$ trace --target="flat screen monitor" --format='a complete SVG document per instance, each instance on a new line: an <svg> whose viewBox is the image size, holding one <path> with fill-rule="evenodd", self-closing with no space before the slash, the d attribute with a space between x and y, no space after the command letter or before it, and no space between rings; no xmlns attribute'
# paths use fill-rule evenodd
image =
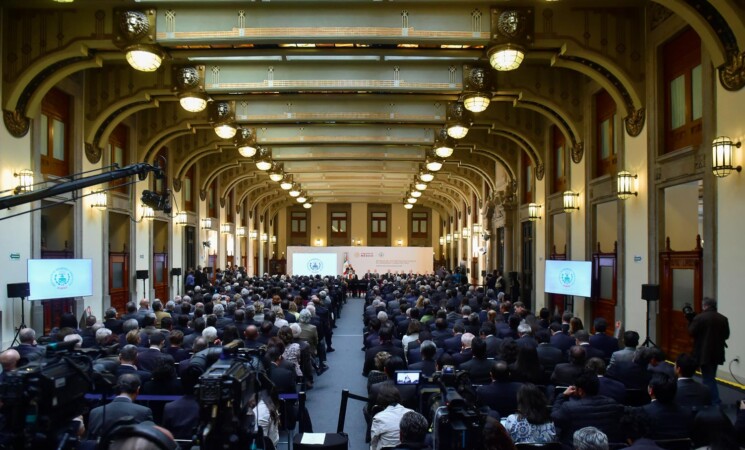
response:
<svg viewBox="0 0 745 450"><path fill-rule="evenodd" d="M545 292L549 293L587 297L591 297L591 291L592 267L590 261L568 261L546 260L545 273Z"/></svg>
<svg viewBox="0 0 745 450"><path fill-rule="evenodd" d="M40 300L89 296L93 295L92 259L29 259L27 266L27 278L30 286L30 295L29 300Z"/></svg>
<svg viewBox="0 0 745 450"><path fill-rule="evenodd" d="M421 376L421 371L400 371L396 371L396 384L403 385L415 385L420 384Z"/></svg>
<svg viewBox="0 0 745 450"><path fill-rule="evenodd" d="M311 276L319 275L322 276L337 276L337 253L299 253L295 252L292 258L292 275Z"/></svg>

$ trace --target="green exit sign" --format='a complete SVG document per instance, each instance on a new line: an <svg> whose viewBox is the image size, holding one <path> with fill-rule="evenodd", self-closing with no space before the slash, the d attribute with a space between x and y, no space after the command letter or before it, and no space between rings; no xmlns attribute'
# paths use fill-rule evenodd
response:
<svg viewBox="0 0 745 450"><path fill-rule="evenodd" d="M20 253L10 253L10 259L15 260L19 260L21 256Z"/></svg>

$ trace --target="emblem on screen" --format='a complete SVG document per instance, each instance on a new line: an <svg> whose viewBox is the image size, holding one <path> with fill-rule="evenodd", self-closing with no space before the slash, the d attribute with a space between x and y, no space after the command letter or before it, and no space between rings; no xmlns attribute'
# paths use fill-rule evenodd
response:
<svg viewBox="0 0 745 450"><path fill-rule="evenodd" d="M51 277L51 282L53 286L57 289L66 289L72 285L73 279L73 274L69 269L65 268L58 268L52 272Z"/></svg>
<svg viewBox="0 0 745 450"><path fill-rule="evenodd" d="M575 273L572 269L566 268L561 271L559 275L561 284L565 287L569 287L573 285L575 281L576 277Z"/></svg>
<svg viewBox="0 0 745 450"><path fill-rule="evenodd" d="M323 269L323 263L320 259L316 258L315 258L308 260L307 267L310 272L316 273L320 273Z"/></svg>

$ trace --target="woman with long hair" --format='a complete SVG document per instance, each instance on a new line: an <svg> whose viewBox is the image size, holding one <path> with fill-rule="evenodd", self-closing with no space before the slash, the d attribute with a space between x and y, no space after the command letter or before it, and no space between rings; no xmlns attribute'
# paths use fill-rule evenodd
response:
<svg viewBox="0 0 745 450"><path fill-rule="evenodd" d="M540 362L536 348L525 346L518 346L516 362L510 365L510 373L512 374L514 381L542 384L545 382L545 372Z"/></svg>
<svg viewBox="0 0 745 450"><path fill-rule="evenodd" d="M546 397L542 391L535 385L528 383L522 386L518 391L517 396L517 405L518 413L509 415L503 422L505 428L515 443L527 442L534 443L543 443L554 442L556 439L556 432L554 424L551 420Z"/></svg>
<svg viewBox="0 0 745 450"><path fill-rule="evenodd" d="M582 320L580 318L576 317L572 317L570 320L569 325L569 333L572 337L573 336L575 332L579 331L584 329Z"/></svg>
<svg viewBox="0 0 745 450"><path fill-rule="evenodd" d="M481 447L485 450L515 450L514 442L505 428L498 420L490 416L486 418L486 421L482 433L483 442Z"/></svg>

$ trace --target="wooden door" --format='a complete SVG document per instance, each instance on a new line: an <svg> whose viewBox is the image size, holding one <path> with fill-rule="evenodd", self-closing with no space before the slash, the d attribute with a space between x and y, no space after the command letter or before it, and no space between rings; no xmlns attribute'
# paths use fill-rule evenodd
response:
<svg viewBox="0 0 745 450"><path fill-rule="evenodd" d="M553 294L549 294L549 303L548 307L551 314L556 314L560 315L564 312L567 307L567 301L569 296L559 294L555 294L551 293ZM564 253L557 253L557 250L555 246L552 246L552 252L550 256L550 260L557 260L566 261L566 246L564 246Z"/></svg>
<svg viewBox="0 0 745 450"><path fill-rule="evenodd" d="M660 253L660 311L658 323L661 327L661 348L666 352L668 359L674 359L682 352L690 353L693 348L693 342L688 333L688 323L682 311L686 303L692 305L696 312L701 312L701 306L703 294L703 253L700 236L696 235L695 249L687 251L672 251L669 237L667 238L665 251Z"/></svg>
<svg viewBox="0 0 745 450"><path fill-rule="evenodd" d="M163 304L165 305L169 298L169 285L168 262L168 253L154 253L153 258L154 286L155 298L160 299Z"/></svg>
<svg viewBox="0 0 745 450"><path fill-rule="evenodd" d="M109 252L109 291L111 306L115 308L120 316L126 312L126 305L130 298L129 283L129 254L125 253Z"/></svg>
<svg viewBox="0 0 745 450"><path fill-rule="evenodd" d="M211 267L212 272L211 270L210 279L210 280L213 285L216 279L217 259L217 255L208 255L208 267Z"/></svg>
<svg viewBox="0 0 745 450"><path fill-rule="evenodd" d="M49 334L53 328L58 326L60 316L64 313L74 312L75 306L75 300L72 298L59 298L61 299L42 300L43 318L43 334ZM70 259L74 258L73 252L69 250L54 251L52 250L42 250L41 255L41 259Z"/></svg>
<svg viewBox="0 0 745 450"><path fill-rule="evenodd" d="M613 251L610 253L601 252L600 243L597 244L597 248L592 257L592 294L593 318L604 317L607 322L612 333L615 325L615 310L617 303L617 243L615 241Z"/></svg>

